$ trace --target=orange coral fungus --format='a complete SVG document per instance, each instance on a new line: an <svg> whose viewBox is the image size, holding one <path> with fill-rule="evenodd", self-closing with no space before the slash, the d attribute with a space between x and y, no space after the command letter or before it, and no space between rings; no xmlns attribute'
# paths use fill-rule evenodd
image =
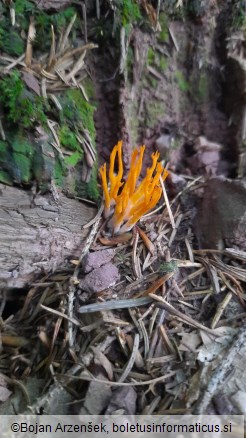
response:
<svg viewBox="0 0 246 438"><path fill-rule="evenodd" d="M114 234L119 234L130 230L142 216L154 207L160 199L162 192L160 181L160 176L164 182L169 172L158 162L159 156L159 152L152 153L152 163L151 167L147 169L145 178L137 185L137 182L141 171L144 151L146 146L141 146L140 149L135 149L132 154L130 168L125 184L122 180L123 174L122 149L122 141L119 141L113 150L110 156L110 162L108 175L109 183L108 186L106 163L100 168L100 172L104 197L104 216L109 219L108 225ZM118 173L114 172L116 156L118 163Z"/></svg>

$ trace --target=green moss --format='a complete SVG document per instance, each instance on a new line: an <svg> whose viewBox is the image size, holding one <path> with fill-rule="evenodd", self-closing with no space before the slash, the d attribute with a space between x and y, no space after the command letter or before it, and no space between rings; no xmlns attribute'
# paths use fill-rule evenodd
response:
<svg viewBox="0 0 246 438"><path fill-rule="evenodd" d="M33 177L32 168L32 161L34 154L34 150L32 145L23 134L19 132L17 135L10 135L9 138L10 146L12 150L11 156L12 160L11 167L10 169L14 180L19 183L23 182L26 183L30 181Z"/></svg>
<svg viewBox="0 0 246 438"><path fill-rule="evenodd" d="M176 261L174 260L169 261L171 262L167 262L161 263L159 268L161 273L177 272L178 270L178 265Z"/></svg>
<svg viewBox="0 0 246 438"><path fill-rule="evenodd" d="M92 81L88 75L83 81L83 83L82 84L85 90L87 96L89 100L89 101L94 100L95 100L96 96L96 93L95 88Z"/></svg>
<svg viewBox="0 0 246 438"><path fill-rule="evenodd" d="M1 170L0 175L0 181L9 184L13 181L19 183L25 183L29 182L32 178L32 162L34 151L32 146L24 136L24 135L20 133L17 135L13 133L6 132L7 141L0 141L0 166Z"/></svg>
<svg viewBox="0 0 246 438"><path fill-rule="evenodd" d="M14 69L10 74L5 76L0 81L0 101L3 106L7 122L12 123L17 123L25 127L31 127L35 123L45 124L47 118L44 111L47 109L47 104L42 97L35 95L26 89L21 79L20 73Z"/></svg>
<svg viewBox="0 0 246 438"><path fill-rule="evenodd" d="M17 134L6 132L7 141L0 141L0 160L1 176L0 181L5 182L9 181L13 181L19 183L25 183L29 182L32 178L32 163L34 152L33 147L21 132Z"/></svg>
<svg viewBox="0 0 246 438"><path fill-rule="evenodd" d="M25 50L25 43L23 39L20 36L14 29L13 27L10 27L8 31L3 31L5 30L1 29L0 36L0 49L5 52L12 56L19 56L23 54Z"/></svg>
<svg viewBox="0 0 246 438"><path fill-rule="evenodd" d="M88 198L96 202L100 200L100 196L98 188L97 169L97 162L93 167L91 177L89 183L84 183L79 180L77 181L76 190L79 196L83 198Z"/></svg>
<svg viewBox="0 0 246 438"><path fill-rule="evenodd" d="M92 141L95 146L95 139L96 133L94 123L94 112L96 108L92 105L87 102L82 95L80 90L76 89L71 89L66 92L64 97L62 103L63 110L60 116L61 118L61 122L63 123L67 120L73 126L77 125L83 129L87 129L90 135Z"/></svg>
<svg viewBox="0 0 246 438"><path fill-rule="evenodd" d="M97 163L94 164L90 181L86 183L81 182L81 170L78 166L71 179L71 175L70 168L76 166L79 162L83 160L84 153L79 142L77 141L76 134L83 130L87 130L90 136L93 145L95 146L95 139L96 133L94 123L94 115L95 107L87 102L84 98L80 90L76 89L66 91L60 98L63 110L59 113L61 129L58 131L60 141L62 146L73 151L72 155L65 157L64 161L56 163L54 170L54 177L57 185L63 187L69 186L71 190L75 192L79 196L91 199L95 201L100 198L97 186Z"/></svg>
<svg viewBox="0 0 246 438"><path fill-rule="evenodd" d="M64 167L60 161L61 160L57 160L55 164L53 174L54 180L57 186L62 187L65 175L65 171Z"/></svg>
<svg viewBox="0 0 246 438"><path fill-rule="evenodd" d="M162 102L154 101L152 101L148 103L146 110L147 117L146 122L147 127L152 128L158 123L160 117L163 117L165 112L165 104Z"/></svg>
<svg viewBox="0 0 246 438"><path fill-rule="evenodd" d="M30 181L32 176L31 169L31 162L30 158L25 155L18 153L13 153L12 155L15 166L14 170L16 182L20 183L22 182L26 183Z"/></svg>
<svg viewBox="0 0 246 438"><path fill-rule="evenodd" d="M74 132L66 125L65 124L58 130L58 134L61 145L68 149L72 150L73 151L81 150L80 144L79 143Z"/></svg>
<svg viewBox="0 0 246 438"><path fill-rule="evenodd" d="M83 152L81 151L76 151L71 155L67 157L65 157L64 162L68 167L75 167L82 158L83 156Z"/></svg>
<svg viewBox="0 0 246 438"><path fill-rule="evenodd" d="M122 25L126 28L132 23L134 23L140 20L142 16L140 10L139 5L134 1L136 0L118 0L116 4L116 12L118 16L119 27L123 26Z"/></svg>
<svg viewBox="0 0 246 438"><path fill-rule="evenodd" d="M35 9L35 5L29 1L27 0L15 0L15 10L16 16L19 16L21 14L33 13Z"/></svg>
<svg viewBox="0 0 246 438"><path fill-rule="evenodd" d="M129 117L128 117L130 128L130 135L132 139L133 144L137 145L138 141L138 132L139 124L138 109L139 109L137 100L134 100L129 103L128 109Z"/></svg>
<svg viewBox="0 0 246 438"><path fill-rule="evenodd" d="M11 147L14 152L22 154L32 159L34 152L32 144L30 144L23 134L18 134L20 135L16 135L11 142Z"/></svg>
<svg viewBox="0 0 246 438"><path fill-rule="evenodd" d="M155 62L155 54L154 50L150 47L148 48L147 57L147 64L149 65L153 65Z"/></svg>
<svg viewBox="0 0 246 438"><path fill-rule="evenodd" d="M175 77L177 81L178 87L182 92L186 92L190 89L190 85L189 84L186 80L182 72L181 71L177 71L175 75Z"/></svg>
<svg viewBox="0 0 246 438"><path fill-rule="evenodd" d="M5 153L6 149L6 142L0 140L0 154L3 153Z"/></svg>
<svg viewBox="0 0 246 438"><path fill-rule="evenodd" d="M159 67L161 71L165 71L168 67L169 63L167 58L163 56L164 57L160 57L159 62Z"/></svg>
<svg viewBox="0 0 246 438"><path fill-rule="evenodd" d="M160 13L159 20L161 28L160 33L159 31L158 38L159 40L164 43L168 41L169 37L168 22L168 16L164 13Z"/></svg>
<svg viewBox="0 0 246 438"><path fill-rule="evenodd" d="M209 83L208 78L206 73L201 73L198 84L198 95L199 101L205 102L203 101L207 100L209 92Z"/></svg>
<svg viewBox="0 0 246 438"><path fill-rule="evenodd" d="M19 56L25 51L26 39L30 22L30 18L33 17L36 31L36 36L33 45L34 48L38 48L39 51L46 51L50 49L51 33L51 25L54 25L54 30L56 35L64 31L68 25L69 22L76 12L75 7L69 7L57 13L49 14L43 11L29 1L27 0L15 0L14 5L15 9L16 23L15 27L11 26L10 19L9 9L7 5L3 5L3 9L0 20L0 49L12 56ZM73 30L80 25L77 19L74 25Z"/></svg>
<svg viewBox="0 0 246 438"><path fill-rule="evenodd" d="M60 187L62 187L65 175L64 172L64 167L61 163L60 161L56 161L54 168L53 176L54 178L55 184Z"/></svg>
<svg viewBox="0 0 246 438"><path fill-rule="evenodd" d="M63 109L59 114L41 98L29 90L21 79L21 75L17 69L13 69L8 75L2 75L0 82L0 103L3 110L3 123L7 141L0 143L0 181L7 183L15 182L20 183L28 183L35 179L39 185L47 188L47 185L53 177L57 185L66 188L66 184L74 188L81 180L81 167L84 154L81 144L77 140L76 135L87 130L95 147L95 130L93 118L95 107L85 100L80 90L68 90L59 96ZM0 2L0 50L5 52L12 56L18 56L25 52L26 39L31 17L34 17L36 36L33 46L35 55L39 56L43 53L49 53L51 40L51 25L53 25L57 41L60 34L64 32L76 11L74 7L67 8L58 13L48 14L40 9L29 0L15 0L16 24L13 28L10 22L9 8L7 3ZM58 134L62 148L71 151L69 156L65 154L64 161L50 144L54 140L49 129L47 132L47 116L61 123ZM83 196L95 200L99 198L97 186L97 162L93 169L92 178L89 184L81 183L83 187ZM35 139L31 145L28 140L29 134L37 124L42 124L43 128L48 134L48 139ZM88 99L95 99L95 91L91 79L87 78L83 84ZM71 33L71 41L76 40L76 31L79 26L79 20L76 20ZM122 1L121 8L122 16L127 17L127 3ZM128 16L129 20L134 17Z"/></svg>
<svg viewBox="0 0 246 438"><path fill-rule="evenodd" d="M20 79L20 74L15 70L10 73L10 75L6 76L0 80L0 102L3 104L4 108L8 110L6 117L11 121L15 121L16 117L15 115L17 103L20 96L23 91L24 87L22 82Z"/></svg>
<svg viewBox="0 0 246 438"><path fill-rule="evenodd" d="M0 182L4 184L11 185L12 185L12 180L8 172L3 170L0 170Z"/></svg>
<svg viewBox="0 0 246 438"><path fill-rule="evenodd" d="M149 76L149 82L151 86L151 87L155 89L156 88L158 84L158 80L152 76Z"/></svg>
<svg viewBox="0 0 246 438"><path fill-rule="evenodd" d="M55 34L58 34L64 31L67 27L72 18L76 13L76 9L73 7L68 7L68 8L55 14L48 14L44 12L37 9L35 10L35 14L34 16L35 20L36 32L37 32L35 41L35 45L38 49L43 51L45 50L49 50L50 46L51 36L51 25L53 25ZM73 30L74 31L78 25L78 21L74 23Z"/></svg>
<svg viewBox="0 0 246 438"><path fill-rule="evenodd" d="M66 9L55 14L48 15L43 12L42 13L38 13L36 18L37 26L41 25L44 31L46 27L49 26L49 28L52 24L57 32L62 31L68 24L76 13L76 9L73 7L68 7ZM75 26L76 28L76 23Z"/></svg>

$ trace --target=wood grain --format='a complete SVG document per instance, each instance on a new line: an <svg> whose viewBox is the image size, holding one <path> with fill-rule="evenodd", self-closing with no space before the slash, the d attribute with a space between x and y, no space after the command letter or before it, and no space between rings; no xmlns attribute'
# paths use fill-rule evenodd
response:
<svg viewBox="0 0 246 438"><path fill-rule="evenodd" d="M82 226L94 217L96 209L78 201L60 194L57 204L51 194L33 197L33 192L25 191L18 188L5 186L0 183L0 287L23 287L29 282L33 281L42 273L50 272L66 262L69 257L75 258L79 256L83 246L83 242L89 230L82 230Z"/></svg>

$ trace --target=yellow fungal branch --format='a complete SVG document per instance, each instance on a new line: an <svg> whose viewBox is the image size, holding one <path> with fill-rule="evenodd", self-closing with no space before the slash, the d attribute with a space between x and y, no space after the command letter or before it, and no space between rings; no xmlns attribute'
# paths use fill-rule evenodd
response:
<svg viewBox="0 0 246 438"><path fill-rule="evenodd" d="M130 169L125 184L122 180L123 174L122 149L122 141L119 141L112 151L110 157L110 163L107 181L107 174L106 163L100 168L100 172L104 197L104 214L106 218L110 218L108 224L113 234L120 234L131 230L138 220L151 209L155 207L161 196L162 190L160 182L160 177L164 182L169 172L158 162L159 156L159 152L152 153L152 163L151 167L147 169L145 178L137 185L138 180L141 170L145 146L141 146L140 148L133 151L131 159ZM115 173L115 166L116 156L118 164L118 173Z"/></svg>

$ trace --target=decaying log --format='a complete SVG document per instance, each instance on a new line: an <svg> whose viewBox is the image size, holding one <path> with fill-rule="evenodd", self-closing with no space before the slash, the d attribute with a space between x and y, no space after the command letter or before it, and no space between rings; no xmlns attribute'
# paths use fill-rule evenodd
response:
<svg viewBox="0 0 246 438"><path fill-rule="evenodd" d="M33 197L33 192L25 191L18 188L5 186L0 183L0 287L16 287L20 288L33 281L42 273L50 272L60 266L70 257L75 258L79 256L83 247L83 242L87 234L87 230L82 230L82 226L94 217L96 210L88 205L60 194L58 204L51 194Z"/></svg>
<svg viewBox="0 0 246 438"><path fill-rule="evenodd" d="M33 1L37 6L39 9L44 10L55 9L56 11L60 11L60 10L65 8L69 6L73 3L71 0L48 0L50 1L44 0L33 0Z"/></svg>

